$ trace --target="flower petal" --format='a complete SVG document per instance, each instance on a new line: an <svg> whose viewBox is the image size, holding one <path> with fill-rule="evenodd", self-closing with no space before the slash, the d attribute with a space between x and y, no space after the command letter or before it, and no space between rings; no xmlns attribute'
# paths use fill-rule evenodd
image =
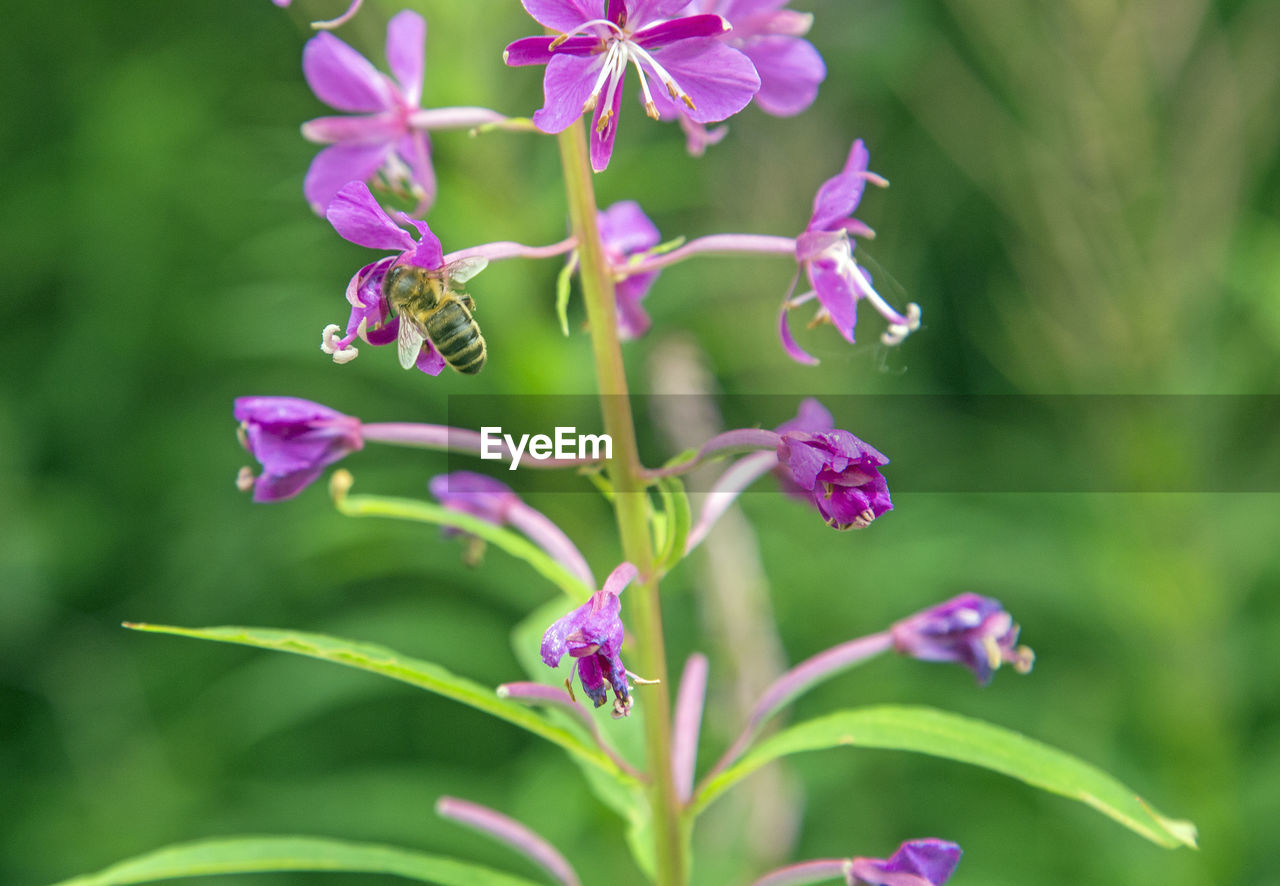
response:
<svg viewBox="0 0 1280 886"><path fill-rule="evenodd" d="M645 250L658 245L661 239L660 232L643 211L636 201L629 200L615 203L598 214L599 232L606 246L624 256Z"/></svg>
<svg viewBox="0 0 1280 886"><path fill-rule="evenodd" d="M326 210L326 217L341 236L350 242L376 249L407 251L416 247L413 238L405 231L396 225L373 197L368 188L363 182L351 182L340 189Z"/></svg>
<svg viewBox="0 0 1280 886"><path fill-rule="evenodd" d="M854 343L854 328L856 321L856 307L857 295L852 283L831 264L824 261L810 263L809 270L810 279L817 293L819 301L829 314L834 326L847 341Z"/></svg>
<svg viewBox="0 0 1280 886"><path fill-rule="evenodd" d="M800 430L814 433L828 430L834 428L834 420L832 415L817 399L810 397L802 401L798 409L796 417L782 424L775 429L779 434L795 430Z"/></svg>
<svg viewBox="0 0 1280 886"><path fill-rule="evenodd" d="M744 55L718 41L691 39L678 42L653 51L652 55L684 89L695 104L695 109L686 109L687 117L696 122L705 123L723 120L745 107L760 86L760 80L750 60ZM659 89L655 91L655 98L663 91Z"/></svg>
<svg viewBox="0 0 1280 886"><path fill-rule="evenodd" d="M539 129L548 133L557 133L562 131L582 116L585 104L593 88L596 75L603 62L603 55L587 58L556 53L547 64L544 80L544 107L535 112L532 119Z"/></svg>
<svg viewBox="0 0 1280 886"><path fill-rule="evenodd" d="M509 44L504 51L504 63L510 66L521 66L539 64L547 64L553 57L563 54L585 56L599 48L601 42L598 38L589 36L577 36L568 39L552 50L551 45L555 37L530 37L517 40Z"/></svg>
<svg viewBox="0 0 1280 886"><path fill-rule="evenodd" d="M414 219L403 213L397 213L402 223L411 225L419 232L419 239L404 259L410 264L433 271L443 266L443 255L441 243L438 238L431 230L425 221Z"/></svg>
<svg viewBox="0 0 1280 886"><path fill-rule="evenodd" d="M815 196L813 216L808 226L809 230L832 230L844 219L852 214L860 201L866 182L865 174L869 156L861 139L857 139L853 144L845 166L841 173L825 181Z"/></svg>
<svg viewBox="0 0 1280 886"><path fill-rule="evenodd" d="M753 101L765 112L775 116L791 116L802 112L812 104L826 75L826 68L822 57L808 41L791 37L766 37L753 42L742 50L754 64L761 80L761 86Z"/></svg>
<svg viewBox="0 0 1280 886"><path fill-rule="evenodd" d="M619 595L631 581L637 576L638 570L636 566L629 562L624 561L610 573L601 589L608 594Z"/></svg>
<svg viewBox="0 0 1280 886"><path fill-rule="evenodd" d="M522 0L523 7L534 19L547 28L561 32L573 31L587 20L604 18L604 0Z"/></svg>
<svg viewBox="0 0 1280 886"><path fill-rule="evenodd" d="M420 103L422 91L426 29L426 22L419 14L410 10L404 10L391 18L387 26L386 54L389 68L400 85L406 103L415 107Z"/></svg>
<svg viewBox="0 0 1280 886"><path fill-rule="evenodd" d="M591 164L594 172L602 172L608 167L617 133L624 82L623 75L618 75L617 82L606 90L606 95L612 98L597 105L593 116L589 142ZM606 108L611 112L605 124L602 128L601 121Z"/></svg>
<svg viewBox="0 0 1280 886"><path fill-rule="evenodd" d="M349 112L370 112L390 109L395 103L386 77L377 71L367 59L343 41L327 32L312 37L304 47L303 60L304 75L315 96L336 109Z"/></svg>
<svg viewBox="0 0 1280 886"><path fill-rule="evenodd" d="M416 362L416 368L425 373L434 377L439 375L446 366L446 362L430 341L424 341Z"/></svg>
<svg viewBox="0 0 1280 886"><path fill-rule="evenodd" d="M308 203L317 214L324 214L326 208L345 184L358 181L362 182L372 178L383 163L391 147L387 144L336 144L322 150L313 160L304 179L304 194Z"/></svg>
<svg viewBox="0 0 1280 886"><path fill-rule="evenodd" d="M691 0L627 0L627 20L633 31L638 26L642 26L654 21L678 18L683 11L689 6Z"/></svg>
<svg viewBox="0 0 1280 886"><path fill-rule="evenodd" d="M730 30L728 22L718 15L693 15L662 22L637 32L633 38L635 43L650 51L683 39L696 38L718 37Z"/></svg>
<svg viewBox="0 0 1280 886"><path fill-rule="evenodd" d="M623 340L633 340L643 335L651 327L651 320L641 304L659 271L635 275L627 278L616 285L617 323L620 335Z"/></svg>
<svg viewBox="0 0 1280 886"><path fill-rule="evenodd" d="M421 130L411 132L400 139L395 147L397 155L409 169L411 180L415 190L420 194L419 201L414 210L416 214L423 214L433 205L437 191L437 182L431 158L429 135Z"/></svg>
<svg viewBox="0 0 1280 886"><path fill-rule="evenodd" d="M785 301L779 315L779 334L785 351L795 361L809 365L816 365L821 361L802 349L795 340L789 328L789 312Z"/></svg>

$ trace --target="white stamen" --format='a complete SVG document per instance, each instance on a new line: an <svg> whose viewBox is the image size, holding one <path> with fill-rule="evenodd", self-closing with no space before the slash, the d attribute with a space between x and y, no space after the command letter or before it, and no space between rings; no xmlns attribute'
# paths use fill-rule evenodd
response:
<svg viewBox="0 0 1280 886"><path fill-rule="evenodd" d="M627 49L633 56L642 59L651 67L655 74L666 87L672 99L683 101L690 110L696 110L696 106L686 92L681 89L676 81L662 65L657 62L651 54L641 47L633 43L627 43Z"/></svg>
<svg viewBox="0 0 1280 886"><path fill-rule="evenodd" d="M618 54L617 49L618 44L612 42L607 51L601 71L583 108L583 113L589 113L594 110L598 102L600 93L606 81L612 74L614 70L615 60Z"/></svg>

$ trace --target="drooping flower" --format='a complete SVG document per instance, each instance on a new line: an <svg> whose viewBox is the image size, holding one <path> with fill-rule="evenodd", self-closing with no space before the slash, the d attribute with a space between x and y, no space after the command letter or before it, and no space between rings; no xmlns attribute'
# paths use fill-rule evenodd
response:
<svg viewBox="0 0 1280 886"><path fill-rule="evenodd" d="M583 689L598 708L607 702L606 682L614 690L614 716L627 716L632 705L627 671L619 656L625 632L620 617L620 601L618 595L637 573L635 565L624 562L611 573L602 589L593 594L587 602L555 622L545 632L541 645L541 658L548 667L557 668L566 653L576 660L575 669Z"/></svg>
<svg viewBox="0 0 1280 886"><path fill-rule="evenodd" d="M616 284L617 321L620 337L624 340L631 340L644 334L650 327L650 320L641 303L660 272L654 271L625 276L617 272L625 269L631 256L646 252L659 244L661 237L657 228L635 201L621 201L598 213L598 224L606 258L610 266L621 279Z"/></svg>
<svg viewBox="0 0 1280 886"><path fill-rule="evenodd" d="M889 859L853 858L847 877L848 885L865 884L869 886L941 886L949 880L958 864L962 853L961 847L956 843L935 838L926 838L903 842Z"/></svg>
<svg viewBox="0 0 1280 886"><path fill-rule="evenodd" d="M486 475L467 471L457 471L432 478L429 484L430 492L447 508L476 517L499 526L512 525L589 587L595 587L595 580L583 555L559 526L544 514L526 503L507 484Z"/></svg>
<svg viewBox="0 0 1280 886"><path fill-rule="evenodd" d="M925 661L955 662L969 668L982 686L989 683L995 670L1005 663L1011 664L1020 673L1029 672L1034 662L1034 653L1027 646L1016 646L1019 628L998 600L968 592L895 623L890 630L895 651Z"/></svg>
<svg viewBox="0 0 1280 886"><path fill-rule="evenodd" d="M399 255L381 259L361 268L347 285L346 296L352 307L344 336L339 337L340 327L335 324L325 327L320 348L338 363L348 363L359 351L352 345L357 336L375 347L397 342L401 318L393 315L383 290L383 281L393 266L402 263L429 270L445 269L441 244L426 223L397 212L397 218L418 230L419 237L416 241L383 210L363 182L351 182L340 189L326 211L326 217L344 239L369 248L399 251ZM446 363L431 342L423 339L416 362L418 369L430 375L439 375ZM468 260L467 277L483 269L484 261ZM453 275L461 283L462 275Z"/></svg>
<svg viewBox="0 0 1280 886"><path fill-rule="evenodd" d="M261 396L236 398L233 415L240 424L239 432L241 443L262 466L263 472L255 477L249 467L242 468L237 483L243 491L253 490L255 501L268 502L292 498L320 476L324 468L363 446L360 420L314 402L292 397Z"/></svg>
<svg viewBox="0 0 1280 886"><path fill-rule="evenodd" d="M820 306L814 322L830 322L848 342L853 343L857 303L865 298L890 324L880 338L885 345L896 345L920 326L920 310L917 304L908 304L905 315L892 308L874 288L869 276L853 258L853 235L872 237L875 233L862 222L851 217L859 203L867 181L885 187L888 181L867 169L869 155L861 139L854 142L842 172L824 182L815 196L812 215L806 230L796 239L796 258L813 289L797 297L784 299L779 320L779 331L785 349L796 361L813 364L819 362L799 347L790 333L788 311L816 298Z"/></svg>
<svg viewBox="0 0 1280 886"><path fill-rule="evenodd" d="M848 431L833 428L832 415L817 401L810 397L802 403L798 417L777 428L781 437L777 447L779 479L786 493L813 503L828 525L840 530L864 528L892 507L887 483L878 468L890 462L883 454Z"/></svg>
<svg viewBox="0 0 1280 886"><path fill-rule="evenodd" d="M598 172L606 168L612 153L627 66L635 66L640 82L642 100L647 114L656 120L665 112L673 118L678 107L696 124L720 121L743 109L760 86L760 80L748 57L717 39L730 27L719 15L681 15L691 0L522 0L526 10L542 25L561 34L556 37L528 37L509 44L503 57L512 66L546 64L544 106L532 116L535 124L545 132L560 133L587 111L593 111L589 148L592 166Z"/></svg>
<svg viewBox="0 0 1280 886"><path fill-rule="evenodd" d="M784 8L790 0L697 0L696 8L702 13L720 15L733 27L719 39L751 59L762 85L751 101L768 115L783 117L799 114L812 104L826 75L825 63L813 45L803 38L811 28L813 16ZM711 131L681 114L680 121L685 132L689 153L699 157L707 146L721 140L727 132L723 127Z"/></svg>
<svg viewBox="0 0 1280 886"><path fill-rule="evenodd" d="M424 213L435 199L436 181L431 159L430 129L467 128L504 119L499 113L483 108L450 108L423 110L420 105L422 95L426 23L419 14L405 9L388 21L386 55L392 77L380 73L363 55L327 31L310 39L303 50L303 71L309 86L320 100L346 115L316 118L302 125L302 135L312 142L329 145L315 157L304 179L304 193L313 210L321 214L342 187L352 180L380 184L396 194L417 200L416 213Z"/></svg>

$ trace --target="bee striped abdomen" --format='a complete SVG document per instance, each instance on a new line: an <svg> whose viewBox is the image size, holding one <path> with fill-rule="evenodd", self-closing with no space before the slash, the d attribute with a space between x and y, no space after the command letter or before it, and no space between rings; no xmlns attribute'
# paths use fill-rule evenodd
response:
<svg viewBox="0 0 1280 886"><path fill-rule="evenodd" d="M450 301L442 306L429 317L424 331L446 362L456 370L465 374L474 374L482 369L486 356L486 347L478 326L464 306L459 301Z"/></svg>

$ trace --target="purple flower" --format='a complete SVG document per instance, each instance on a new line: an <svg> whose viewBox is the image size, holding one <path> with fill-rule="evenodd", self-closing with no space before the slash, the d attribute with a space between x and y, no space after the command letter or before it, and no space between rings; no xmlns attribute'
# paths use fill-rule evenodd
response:
<svg viewBox="0 0 1280 886"><path fill-rule="evenodd" d="M309 141L330 145L315 157L304 179L304 192L311 207L320 214L348 181L379 182L396 194L417 200L416 213L424 213L435 199L436 187L428 129L470 127L503 119L497 112L476 108L421 109L426 23L419 14L405 9L388 22L385 54L393 77L380 73L365 57L329 32L312 37L303 50L303 71L309 85L319 100L348 115L316 118L302 125L302 133ZM347 20L358 6L358 1L335 24Z"/></svg>
<svg viewBox="0 0 1280 886"><path fill-rule="evenodd" d="M905 841L889 859L854 858L846 876L848 885L863 884L870 886L940 886L950 880L963 852L958 844L934 838Z"/></svg>
<svg viewBox="0 0 1280 886"><path fill-rule="evenodd" d="M796 240L796 258L813 288L797 298L784 300L779 321L779 329L785 350L797 361L811 364L819 362L799 347L791 335L787 315L789 310L816 298L821 305L814 322L831 322L847 341L853 343L857 302L865 298L890 323L881 340L887 345L897 344L920 325L920 311L917 305L909 303L905 314L896 311L874 290L869 275L853 260L853 235L872 237L875 233L862 222L851 217L859 203L867 181L884 187L888 184L883 178L867 170L869 156L862 140L853 143L843 172L825 181L814 198L813 213L806 229Z"/></svg>
<svg viewBox="0 0 1280 886"><path fill-rule="evenodd" d="M1003 663L1011 663L1019 673L1027 673L1033 665L1034 653L1027 646L1016 646L1019 628L997 600L972 593L964 593L896 623L890 629L895 651L926 661L956 662L970 668L981 685L989 683L995 670Z"/></svg>
<svg viewBox="0 0 1280 886"><path fill-rule="evenodd" d="M324 468L363 446L360 420L311 401L296 398L267 396L236 398L233 417L240 423L239 433L242 444L262 466L263 473L255 478L248 467L242 468L237 483L243 491L254 490L254 501L265 502L291 499L319 476Z"/></svg>
<svg viewBox="0 0 1280 886"><path fill-rule="evenodd" d="M519 504L520 498L507 484L485 475L467 471L457 471L449 474L435 476L429 483L430 492L447 508L469 514L497 525L503 525L508 521L512 508Z"/></svg>
<svg viewBox="0 0 1280 886"><path fill-rule="evenodd" d="M616 274L625 269L631 256L641 254L658 245L661 238L658 230L635 201L622 201L614 204L598 214L598 223L607 261ZM645 333L650 327L650 318L640 305L658 275L658 270L625 277L616 284L617 322L620 335L623 340L631 340Z"/></svg>
<svg viewBox="0 0 1280 886"><path fill-rule="evenodd" d="M583 689L598 708L607 702L606 681L614 691L614 716L627 716L632 705L627 672L619 656L625 632L620 617L620 601L618 595L637 573L635 565L624 562L611 573L602 589L593 594L586 603L555 622L545 632L541 646L541 658L548 667L557 668L566 653L577 660L575 668ZM572 677L565 684L571 685Z"/></svg>
<svg viewBox="0 0 1280 886"><path fill-rule="evenodd" d="M864 528L892 507L887 484L878 469L890 461L874 448L847 431L832 428L833 419L828 411L811 397L801 404L798 416L777 429L781 437L778 447L778 475L786 493L813 503L828 525L840 530Z"/></svg>
<svg viewBox="0 0 1280 886"><path fill-rule="evenodd" d="M512 66L546 64L544 106L532 116L535 124L545 132L560 133L587 111L594 111L590 140L591 164L597 172L606 168L612 153L627 66L637 68L645 110L650 117L675 116L678 107L696 124L723 120L745 107L761 83L748 57L717 39L730 27L717 15L679 16L691 0L549 0L522 0L527 11L541 24L561 34L556 37L528 37L509 44L503 57ZM657 82L651 90L650 78Z"/></svg>
<svg viewBox="0 0 1280 886"><path fill-rule="evenodd" d="M344 337L339 337L340 327L333 323L323 331L321 349L339 363L350 362L359 352L352 344L357 337L374 346L398 343L401 365L407 369L413 366L430 375L438 375L446 364L431 342L410 326L402 331L402 318L393 314L383 291L383 281L393 266L404 264L435 271L457 283L463 283L485 267L487 260L482 258L463 259L445 266L441 244L425 222L397 212L400 221L417 229L420 238L416 241L386 214L363 182L351 182L340 189L326 211L326 217L344 239L369 248L400 251L400 255L381 259L361 268L347 285L346 296L352 307Z"/></svg>
<svg viewBox="0 0 1280 886"><path fill-rule="evenodd" d="M719 39L751 59L762 85L753 98L754 104L770 115L784 117L799 114L812 104L826 75L826 68L820 53L804 38L812 24L812 15L784 9L789 0L698 0L696 5L701 13L721 15L733 28ZM724 127L712 131L680 114L680 121L686 133L688 151L699 157L708 145L720 141L725 135Z"/></svg>

